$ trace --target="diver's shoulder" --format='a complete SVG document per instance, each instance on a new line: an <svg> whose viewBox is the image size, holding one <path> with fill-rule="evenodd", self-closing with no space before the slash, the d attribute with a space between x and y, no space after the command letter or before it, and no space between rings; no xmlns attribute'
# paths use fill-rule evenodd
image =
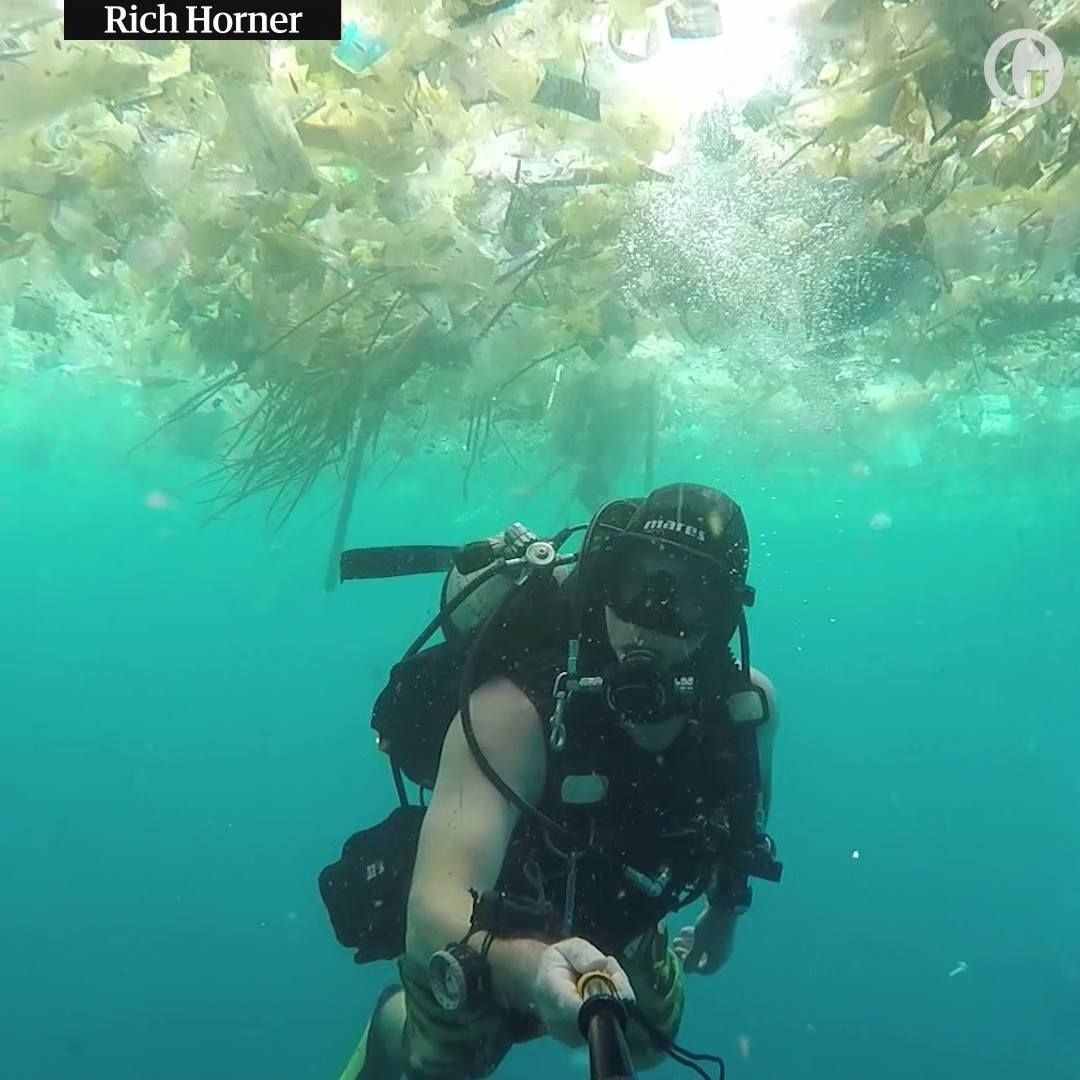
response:
<svg viewBox="0 0 1080 1080"><path fill-rule="evenodd" d="M497 674L488 679L473 691L471 697L474 711L488 723L522 723L535 722L539 717L538 710L520 685L507 674Z"/></svg>
<svg viewBox="0 0 1080 1080"><path fill-rule="evenodd" d="M502 750L519 748L524 744L542 741L543 734L539 710L522 687L509 676L496 675L477 687L470 696L470 721L477 739L482 745Z"/></svg>
<svg viewBox="0 0 1080 1080"><path fill-rule="evenodd" d="M533 794L542 787L546 760L544 730L539 711L521 687L508 677L500 675L488 680L473 690L469 700L470 724L477 744L494 769L512 786L520 790L522 786ZM461 725L459 717L452 727Z"/></svg>

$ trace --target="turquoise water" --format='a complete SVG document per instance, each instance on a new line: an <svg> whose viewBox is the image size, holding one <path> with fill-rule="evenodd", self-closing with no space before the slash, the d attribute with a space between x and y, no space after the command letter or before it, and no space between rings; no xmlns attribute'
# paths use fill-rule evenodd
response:
<svg viewBox="0 0 1080 1080"><path fill-rule="evenodd" d="M388 665L433 611L438 582L424 579L320 589L332 521L333 488L321 490L282 535L270 537L254 509L202 527L196 464L156 449L127 455L146 425L105 391L93 395L54 376L0 417L0 779L3 957L0 967L0 1075L14 1078L335 1080L391 967L357 968L334 940L315 883L349 832L380 819L395 801L385 762L373 749L366 715ZM787 868L782 886L759 885L729 966L716 976L691 978L682 1044L726 1057L732 1080L1041 1076L1042 1080L1074 1080L1080 1073L1080 976L1077 848L1079 591L1075 555L1080 507L1064 493L1061 462L1016 478L1001 463L936 477L854 471L837 461L806 476L745 453L706 459L686 446L662 451L655 481L700 480L726 487L745 505L754 539L752 579L761 596L751 620L755 662L776 681L783 709L771 826ZM350 543L463 542L519 518L541 532L585 515L559 488L522 502L511 494L524 478L500 459L473 477L470 503L460 499L464 454L418 456L384 486L362 485ZM587 1076L584 1057L547 1045L515 1051L499 1076ZM626 473L620 490L640 493L641 475ZM669 1064L653 1076L688 1076Z"/></svg>

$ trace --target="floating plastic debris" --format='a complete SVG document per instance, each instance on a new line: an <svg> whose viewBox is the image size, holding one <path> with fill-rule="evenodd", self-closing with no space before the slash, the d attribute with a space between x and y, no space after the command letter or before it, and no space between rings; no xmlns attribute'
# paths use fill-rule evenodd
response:
<svg viewBox="0 0 1080 1080"><path fill-rule="evenodd" d="M968 970L968 964L964 961L959 961L948 973L948 977L954 977L966 973Z"/></svg>
<svg viewBox="0 0 1080 1080"><path fill-rule="evenodd" d="M600 106L600 94L596 89L578 81L548 71L545 76L533 100L535 104L551 109L564 111L598 123L601 119Z"/></svg>
<svg viewBox="0 0 1080 1080"><path fill-rule="evenodd" d="M351 1L338 42L63 42L54 4L34 0L46 21L12 15L0 29L0 298L5 309L0 377L36 377L60 354L82 369L196 404L217 379L231 380L254 454L228 457L228 440L198 439L221 467L226 505L271 490L282 508L340 466L342 430L356 431L356 474L390 446L403 462L421 445L468 446L469 461L544 441L569 489L603 498L604 478L664 440L726 433L690 456L760 439L769 468L801 470L803 446L829 447L854 479L917 479L1048 437L1067 458L1080 414L1076 329L1080 315L1080 156L1067 117L1078 99L1074 73L1055 104L1014 115L995 108L950 1L720 4L719 0L441 0ZM1076 14L1064 0L1045 0L1032 8L1043 32L1076 37ZM986 12L992 41L1013 4ZM859 541L893 523L881 509Z"/></svg>
<svg viewBox="0 0 1080 1080"><path fill-rule="evenodd" d="M627 22L626 17L615 11L609 16L608 42L613 53L623 62L634 64L648 61L657 54L664 42L664 37L660 15L657 9L652 9L640 13L636 21Z"/></svg>
<svg viewBox="0 0 1080 1080"><path fill-rule="evenodd" d="M444 0L444 5L453 22L460 26L465 26L478 21L488 16L515 6L522 0Z"/></svg>
<svg viewBox="0 0 1080 1080"><path fill-rule="evenodd" d="M331 53L334 62L351 74L358 75L370 68L390 51L390 45L380 37L367 33L353 20L343 27L342 37Z"/></svg>
<svg viewBox="0 0 1080 1080"><path fill-rule="evenodd" d="M675 0L667 9L667 19L672 39L696 39L713 38L719 36L723 30L722 18L716 0Z"/></svg>
<svg viewBox="0 0 1080 1080"><path fill-rule="evenodd" d="M1018 432L1018 419L1015 414L1011 397L1006 394L984 394L981 399L982 409L982 420L979 433L985 436L1012 436Z"/></svg>
<svg viewBox="0 0 1080 1080"><path fill-rule="evenodd" d="M144 498L144 505L149 509L156 511L166 511L174 509L175 503L171 496L159 490L155 490L147 493Z"/></svg>
<svg viewBox="0 0 1080 1080"><path fill-rule="evenodd" d="M13 307L12 325L15 329L33 333L53 335L59 330L57 313L54 305L44 298L26 290L19 294Z"/></svg>

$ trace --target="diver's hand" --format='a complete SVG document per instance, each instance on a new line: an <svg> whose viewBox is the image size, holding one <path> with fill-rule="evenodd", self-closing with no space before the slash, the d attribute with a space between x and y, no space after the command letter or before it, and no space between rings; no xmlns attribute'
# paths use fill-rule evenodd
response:
<svg viewBox="0 0 1080 1080"><path fill-rule="evenodd" d="M672 944L673 951L679 956L687 973L714 974L728 959L731 949L735 915L706 908L692 926L683 927L676 936Z"/></svg>
<svg viewBox="0 0 1080 1080"><path fill-rule="evenodd" d="M540 1019L549 1035L568 1046L575 1047L584 1043L578 1027L578 1013L583 1001L577 989L577 982L584 973L599 971L611 976L620 998L627 1002L633 1002L635 998L629 979L617 961L582 938L572 938L551 945L541 954L533 991L533 1000Z"/></svg>

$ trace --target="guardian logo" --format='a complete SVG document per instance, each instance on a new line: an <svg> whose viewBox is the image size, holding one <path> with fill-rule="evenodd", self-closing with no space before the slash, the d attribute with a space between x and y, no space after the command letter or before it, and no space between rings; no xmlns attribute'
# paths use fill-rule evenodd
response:
<svg viewBox="0 0 1080 1080"><path fill-rule="evenodd" d="M992 45L985 59L984 72L987 83L995 98L1011 108L1033 109L1050 101L1063 86L1065 71L1064 57L1055 42L1042 32L1029 29L1018 29L1001 35ZM1011 61L1011 77L1016 93L1009 93L1003 86L997 72L999 59L1008 46L1015 44Z"/></svg>
<svg viewBox="0 0 1080 1080"><path fill-rule="evenodd" d="M673 520L653 519L646 522L643 527L643 532L651 532L655 531L672 532L693 538L704 544L707 540L705 532L697 527Z"/></svg>

